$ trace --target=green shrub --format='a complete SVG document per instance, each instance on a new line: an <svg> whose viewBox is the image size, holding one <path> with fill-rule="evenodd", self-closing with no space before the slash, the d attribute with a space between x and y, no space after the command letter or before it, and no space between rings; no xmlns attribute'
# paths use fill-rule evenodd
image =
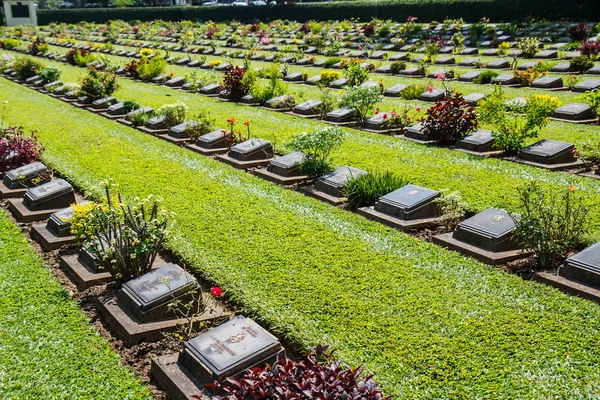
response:
<svg viewBox="0 0 600 400"><path fill-rule="evenodd" d="M405 70L407 66L405 62L401 61L395 61L397 62L393 62L390 66L392 75L396 75Z"/></svg>
<svg viewBox="0 0 600 400"><path fill-rule="evenodd" d="M522 52L521 56L527 58L533 58L539 50L540 40L536 38L532 37L525 37L527 38L517 39L516 47Z"/></svg>
<svg viewBox="0 0 600 400"><path fill-rule="evenodd" d="M354 111L354 118L359 122L363 121L374 112L377 103L383 100L381 89L379 86L370 86L364 87L354 86L346 89L343 93L340 99L340 107L351 109Z"/></svg>
<svg viewBox="0 0 600 400"><path fill-rule="evenodd" d="M58 68L54 67L45 67L37 74L41 77L40 78L44 83L44 84L52 82L59 80L61 73L61 72Z"/></svg>
<svg viewBox="0 0 600 400"><path fill-rule="evenodd" d="M544 188L537 182L533 181L517 188L521 212L520 217L513 217L516 227L514 235L523 250L530 251L535 255L540 266L544 268L551 268L556 267L572 252L584 245L584 237L591 230L587 218L590 209L575 192L576 187L572 186L565 188L559 193Z"/></svg>
<svg viewBox="0 0 600 400"><path fill-rule="evenodd" d="M346 184L344 191L347 201L347 207L352 210L362 207L372 206L384 195L388 194L409 183L408 180L390 171L382 171L377 170L355 177L350 177Z"/></svg>
<svg viewBox="0 0 600 400"><path fill-rule="evenodd" d="M300 164L300 168L303 173L311 178L317 178L332 170L329 159L332 151L341 146L344 140L344 133L337 127L328 127L321 130L310 133L302 133L294 135L291 141L286 145L291 149L305 154L305 160Z"/></svg>
<svg viewBox="0 0 600 400"><path fill-rule="evenodd" d="M550 96L538 95L530 96L524 109L524 115L516 114L508 112L508 108L505 103L506 97L501 85L496 85L493 92L487 95L480 103L479 111L480 121L491 125L493 134L495 138L495 146L501 149L508 154L516 155L522 150L528 140L537 137L540 131L548 122L548 118L556 106L558 100Z"/></svg>
<svg viewBox="0 0 600 400"><path fill-rule="evenodd" d="M168 129L184 122L188 108L186 104L180 101L173 104L168 104L164 105L158 109L156 113L164 117L164 122Z"/></svg>
<svg viewBox="0 0 600 400"><path fill-rule="evenodd" d="M400 95L403 99L408 100L417 100L420 96L420 95L426 91L426 89L425 85L419 84L411 84L405 89L400 93Z"/></svg>
<svg viewBox="0 0 600 400"><path fill-rule="evenodd" d="M21 79L26 79L34 76L39 74L38 73L46 66L40 62L30 58L21 58L13 63L13 68L17 75Z"/></svg>
<svg viewBox="0 0 600 400"><path fill-rule="evenodd" d="M338 71L322 71L320 74L320 84L323 86L328 86L334 81L340 79L341 75L342 74Z"/></svg>
<svg viewBox="0 0 600 400"><path fill-rule="evenodd" d="M149 60L145 57L142 58L136 68L137 74L139 78L145 81L149 81L156 77L160 76L165 72L167 65L166 60L161 56L155 56Z"/></svg>
<svg viewBox="0 0 600 400"><path fill-rule="evenodd" d="M1 47L7 50L11 50L20 46L22 42L18 40L14 39L4 39L4 40L0 42L2 45Z"/></svg>
<svg viewBox="0 0 600 400"><path fill-rule="evenodd" d="M359 60L351 60L345 67L343 71L346 79L348 79L347 86L351 87L358 86L368 80L369 76L369 72L366 68L362 68Z"/></svg>
<svg viewBox="0 0 600 400"><path fill-rule="evenodd" d="M210 112L206 110L201 110L194 119L194 123L190 123L186 128L186 134L194 141L199 137L205 134L212 132L214 129L215 120L210 117Z"/></svg>
<svg viewBox="0 0 600 400"><path fill-rule="evenodd" d="M342 61L343 60L339 57L331 57L327 59L326 60L323 66L325 68L330 68L334 65Z"/></svg>
<svg viewBox="0 0 600 400"><path fill-rule="evenodd" d="M588 56L577 56L579 57L574 57L570 62L570 70L573 72L577 72L584 73L595 65L593 60Z"/></svg>
<svg viewBox="0 0 600 400"><path fill-rule="evenodd" d="M491 83L493 79L497 77L499 74L498 72L491 70L486 70L481 72L479 76L478 76L474 79L474 83L479 84L487 84Z"/></svg>

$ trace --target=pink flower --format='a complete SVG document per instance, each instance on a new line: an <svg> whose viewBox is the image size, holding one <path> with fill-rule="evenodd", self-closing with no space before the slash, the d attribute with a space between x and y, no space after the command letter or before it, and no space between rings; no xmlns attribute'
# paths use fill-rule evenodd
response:
<svg viewBox="0 0 600 400"><path fill-rule="evenodd" d="M391 114L393 118L394 117L397 115L397 114L395 110L393 110Z"/></svg>
<svg viewBox="0 0 600 400"><path fill-rule="evenodd" d="M212 287L211 290L211 295L215 297L221 297L223 294L222 289L219 287Z"/></svg>
<svg viewBox="0 0 600 400"><path fill-rule="evenodd" d="M422 108L418 107L416 109L417 112L421 111L421 109Z"/></svg>
<svg viewBox="0 0 600 400"><path fill-rule="evenodd" d="M444 80L446 77L446 75L444 74L438 74L437 76L437 80L440 81Z"/></svg>
<svg viewBox="0 0 600 400"><path fill-rule="evenodd" d="M425 86L427 91L430 93L432 93L434 89L435 88L431 85L428 84Z"/></svg>

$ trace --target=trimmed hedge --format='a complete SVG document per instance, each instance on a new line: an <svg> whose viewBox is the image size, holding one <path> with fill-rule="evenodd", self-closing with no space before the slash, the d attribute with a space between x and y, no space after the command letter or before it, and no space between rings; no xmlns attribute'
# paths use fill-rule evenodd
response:
<svg viewBox="0 0 600 400"><path fill-rule="evenodd" d="M462 18L468 22L475 22L485 17L495 22L522 20L531 17L554 20L569 18L586 21L590 16L600 15L600 2L593 0L575 0L567 2L563 0L396 0L379 1L309 3L255 7L201 7L122 8L54 10L40 10L37 15L40 26L53 22L76 23L82 21L102 23L117 19L128 21L136 20L147 21L160 19L171 21L187 20L204 21L211 20L215 21L238 20L244 22L256 20L267 21L278 19L284 19L300 21L315 20L327 20L334 17L338 20L356 18L367 21L374 17L404 22L408 16L417 16L421 21L442 20L449 18Z"/></svg>

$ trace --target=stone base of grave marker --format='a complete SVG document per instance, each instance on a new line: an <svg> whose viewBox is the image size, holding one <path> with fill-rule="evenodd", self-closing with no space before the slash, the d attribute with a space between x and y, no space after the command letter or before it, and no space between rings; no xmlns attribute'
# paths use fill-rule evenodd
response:
<svg viewBox="0 0 600 400"><path fill-rule="evenodd" d="M552 271L546 271L535 273L532 280L552 286L565 293L579 297L599 303L600 303L600 289L596 288L568 278L558 275L556 270Z"/></svg>
<svg viewBox="0 0 600 400"><path fill-rule="evenodd" d="M223 162L234 167L235 168L244 170L247 169L259 167L265 167L271 162L273 158L269 158L261 160L256 160L242 161L235 159L231 157L227 154L220 154L216 156L218 160Z"/></svg>
<svg viewBox="0 0 600 400"><path fill-rule="evenodd" d="M202 394L205 390L201 383L199 382L184 368L178 363L179 354L175 353L158 357L152 360L151 369L151 373L157 381L160 387L168 393L170 399L175 400L189 400L193 395L202 396L202 400L208 400L213 397Z"/></svg>
<svg viewBox="0 0 600 400"><path fill-rule="evenodd" d="M268 165L267 169L257 169L253 171L255 175L259 176L267 180L284 186L291 185L308 180L308 176L303 175L300 170L299 165L304 158L304 154L297 152L293 152L283 157L278 157Z"/></svg>
<svg viewBox="0 0 600 400"><path fill-rule="evenodd" d="M393 216L376 211L373 207L358 208L357 213L370 220L375 221L404 232L412 230L431 228L437 226L437 217L411 220L403 220Z"/></svg>
<svg viewBox="0 0 600 400"><path fill-rule="evenodd" d="M60 257L60 263L61 267L69 277L74 284L81 290L85 290L91 287L106 284L114 281L114 279L110 272L102 271L95 272L87 266L81 262L78 254L72 254L70 255L65 255ZM159 256L157 256L151 268L155 269L167 263Z"/></svg>
<svg viewBox="0 0 600 400"><path fill-rule="evenodd" d="M311 186L304 186L297 189L302 193L306 195L320 200L335 206L341 205L346 201L346 197L341 197L333 196L329 194L323 192L315 188L312 184Z"/></svg>
<svg viewBox="0 0 600 400"><path fill-rule="evenodd" d="M23 197L19 199L11 199L7 201L9 210L17 221L24 223L41 221L49 218L52 214L65 208L64 204L54 209L49 209L34 211L25 206ZM79 195L75 194L71 203L78 203L85 200Z"/></svg>
<svg viewBox="0 0 600 400"><path fill-rule="evenodd" d="M308 176L302 175L285 177L274 173L267 170L267 169L262 168L260 169L256 169L252 172L256 175L268 181L284 186L289 186L304 182L308 180Z"/></svg>
<svg viewBox="0 0 600 400"><path fill-rule="evenodd" d="M39 243L44 251L50 251L55 250L65 245L72 244L76 242L76 237L71 235L69 236L60 237L49 231L45 223L41 224L34 224L32 225L30 234L33 240Z"/></svg>
<svg viewBox="0 0 600 400"><path fill-rule="evenodd" d="M118 303L115 296L99 298L99 307L103 316L111 328L126 347L130 347L143 340L150 341L158 341L164 338L164 333L173 332L183 325L190 323L184 319L174 318L151 322L140 322L133 314ZM194 317L192 323L196 329L203 325L216 323L217 320L226 318L224 310L218 306L214 306L206 309L203 313ZM203 293L203 301L210 301L209 295Z"/></svg>
<svg viewBox="0 0 600 400"><path fill-rule="evenodd" d="M439 235L433 237L433 242L438 245L474 258L489 265L500 265L529 256L527 255L529 254L521 250L512 250L500 252L492 252L456 239L453 236L453 232Z"/></svg>
<svg viewBox="0 0 600 400"><path fill-rule="evenodd" d="M206 156L210 156L220 154L226 153L229 151L229 147L211 148L205 148L201 147L194 143L191 144L187 144L185 147L193 151Z"/></svg>
<svg viewBox="0 0 600 400"><path fill-rule="evenodd" d="M3 182L0 182L0 199L17 198L22 198L27 191L28 189L26 188L9 189Z"/></svg>

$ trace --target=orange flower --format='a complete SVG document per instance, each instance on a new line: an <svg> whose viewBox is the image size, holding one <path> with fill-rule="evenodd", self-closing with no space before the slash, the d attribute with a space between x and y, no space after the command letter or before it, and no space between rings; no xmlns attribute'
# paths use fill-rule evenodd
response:
<svg viewBox="0 0 600 400"><path fill-rule="evenodd" d="M231 124L235 123L235 119L233 118L231 118L226 121Z"/></svg>
<svg viewBox="0 0 600 400"><path fill-rule="evenodd" d="M245 126L249 126L250 125L250 121L245 121L244 124Z"/></svg>
<svg viewBox="0 0 600 400"><path fill-rule="evenodd" d="M577 188L575 186L571 185L570 184L569 189L571 191L573 191Z"/></svg>

